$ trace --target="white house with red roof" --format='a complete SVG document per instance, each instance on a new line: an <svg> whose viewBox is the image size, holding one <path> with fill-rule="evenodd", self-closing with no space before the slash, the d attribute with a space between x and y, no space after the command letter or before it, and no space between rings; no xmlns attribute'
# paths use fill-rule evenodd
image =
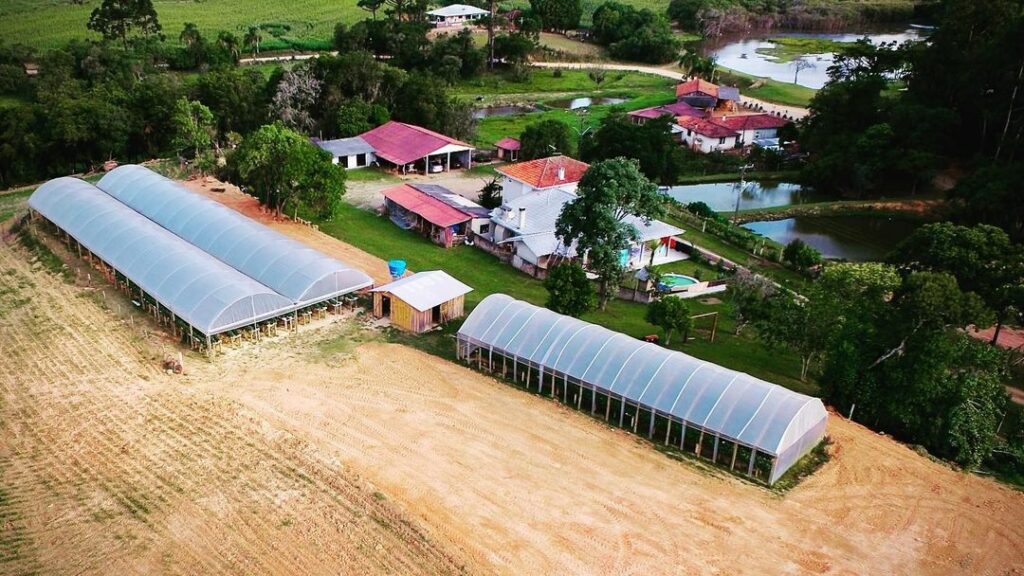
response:
<svg viewBox="0 0 1024 576"><path fill-rule="evenodd" d="M571 192L575 192L578 182L590 165L566 156L554 156L497 167L496 171L501 174L502 198L506 201L513 200L532 191L559 188Z"/></svg>
<svg viewBox="0 0 1024 576"><path fill-rule="evenodd" d="M678 124L684 131L682 135L682 143L692 150L703 153L720 152L737 148L738 132L728 127L709 119L689 117L681 117L676 120Z"/></svg>
<svg viewBox="0 0 1024 576"><path fill-rule="evenodd" d="M750 145L757 141L778 138L778 129L788 123L786 119L768 114L748 114L746 115L729 115L718 117L714 121L731 129L737 133L737 144L741 146Z"/></svg>

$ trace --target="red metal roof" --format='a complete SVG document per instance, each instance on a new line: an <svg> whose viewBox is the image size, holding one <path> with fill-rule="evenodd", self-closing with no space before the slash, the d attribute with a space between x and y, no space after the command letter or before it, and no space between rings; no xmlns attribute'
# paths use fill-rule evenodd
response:
<svg viewBox="0 0 1024 576"><path fill-rule="evenodd" d="M704 112L684 102L678 102L666 105L653 107L634 111L627 113L630 115L650 119L657 118L664 115L668 115L676 117L681 116L701 117L705 115Z"/></svg>
<svg viewBox="0 0 1024 576"><path fill-rule="evenodd" d="M755 114L751 115L739 115L725 116L715 119L716 123L726 126L734 130L740 131L773 128L779 128L783 126L788 122L785 119L767 114Z"/></svg>
<svg viewBox="0 0 1024 576"><path fill-rule="evenodd" d="M723 137L736 136L737 132L733 129L713 121L691 117L680 117L677 121L679 125L705 136L719 138Z"/></svg>
<svg viewBox="0 0 1024 576"><path fill-rule="evenodd" d="M470 220L471 216L425 193L418 190L407 184L401 184L383 191L383 195L389 200L418 215L429 222L440 227L449 227Z"/></svg>
<svg viewBox="0 0 1024 576"><path fill-rule="evenodd" d="M376 156L395 164L402 165L417 161L449 144L473 149L471 145L427 129L417 126L394 121L390 121L361 135L361 138L374 147Z"/></svg>
<svg viewBox="0 0 1024 576"><path fill-rule="evenodd" d="M520 141L518 139L510 137L506 137L501 139L495 143L496 148L499 148L512 151L520 149L521 145Z"/></svg>
<svg viewBox="0 0 1024 576"><path fill-rule="evenodd" d="M535 188L540 189L573 183L579 181L589 166L585 163L566 156L554 156L500 167L497 171L507 176L521 181ZM559 167L564 170L563 178L559 178Z"/></svg>
<svg viewBox="0 0 1024 576"><path fill-rule="evenodd" d="M676 86L676 97L699 92L718 98L719 88L717 85L699 78L693 78Z"/></svg>

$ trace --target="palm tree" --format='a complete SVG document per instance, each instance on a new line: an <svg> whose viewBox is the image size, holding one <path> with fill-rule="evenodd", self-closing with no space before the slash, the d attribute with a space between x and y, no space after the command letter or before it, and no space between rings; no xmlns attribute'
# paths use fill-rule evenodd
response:
<svg viewBox="0 0 1024 576"><path fill-rule="evenodd" d="M686 51L680 59L679 63L680 67L686 70L688 74L707 80L712 81L716 70L716 61L714 57L703 57L695 51Z"/></svg>
<svg viewBox="0 0 1024 576"><path fill-rule="evenodd" d="M238 38L233 34L227 31L223 31L219 33L217 41L219 46L230 54L233 61L237 61L240 56L240 47Z"/></svg>
<svg viewBox="0 0 1024 576"><path fill-rule="evenodd" d="M197 26L193 23L190 22L185 24L179 38L184 45L188 48L190 48L201 40L201 35Z"/></svg>
<svg viewBox="0 0 1024 576"><path fill-rule="evenodd" d="M248 31L245 36L243 41L246 47L251 47L254 57L259 54L260 44L262 40L262 33L259 25L249 26Z"/></svg>

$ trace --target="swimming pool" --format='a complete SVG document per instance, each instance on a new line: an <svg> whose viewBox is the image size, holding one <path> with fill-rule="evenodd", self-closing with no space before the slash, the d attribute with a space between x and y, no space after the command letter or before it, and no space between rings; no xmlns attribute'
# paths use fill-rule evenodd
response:
<svg viewBox="0 0 1024 576"><path fill-rule="evenodd" d="M689 276L678 274L665 274L660 279L658 286L659 291L677 291L689 286L699 283L698 279Z"/></svg>

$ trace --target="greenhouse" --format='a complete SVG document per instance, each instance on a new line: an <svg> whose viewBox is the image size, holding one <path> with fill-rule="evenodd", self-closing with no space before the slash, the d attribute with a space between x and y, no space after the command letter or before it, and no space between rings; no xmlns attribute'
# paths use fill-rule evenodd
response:
<svg viewBox="0 0 1024 576"><path fill-rule="evenodd" d="M458 357L481 368L501 373L529 387L609 421L768 484L772 484L824 438L827 414L821 401L732 370L500 294L486 297L470 314L458 333Z"/></svg>
<svg viewBox="0 0 1024 576"><path fill-rule="evenodd" d="M290 300L248 277L171 233L88 183L75 178L63 177L44 183L29 198L29 207L63 232L77 243L79 254L84 249L90 261L97 259L102 270L130 294L139 306L150 303L158 314L169 318L174 324L183 323L188 335L206 337L264 321L292 311L295 307Z"/></svg>
<svg viewBox="0 0 1024 576"><path fill-rule="evenodd" d="M306 306L325 301L372 285L372 279L363 272L283 235L219 203L187 190L179 184L144 167L136 165L123 165L109 172L97 184L98 188L154 222L230 266L288 298L297 305Z"/></svg>

